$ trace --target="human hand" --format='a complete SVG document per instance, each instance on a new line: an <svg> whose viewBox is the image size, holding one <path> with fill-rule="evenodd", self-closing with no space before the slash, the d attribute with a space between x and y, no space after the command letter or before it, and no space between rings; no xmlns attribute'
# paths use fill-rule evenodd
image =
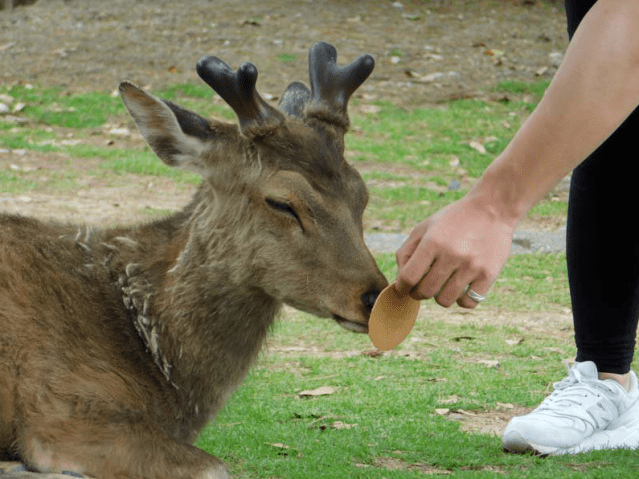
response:
<svg viewBox="0 0 639 479"><path fill-rule="evenodd" d="M479 304L466 294L467 288L481 295L485 294L497 278L507 259L511 248L515 224L501 219L475 198L468 196L449 205L416 226L405 242L396 253L398 267L397 288L403 294L409 294L416 299L428 299L434 297L440 305L448 307L456 301L461 307L474 308Z"/></svg>

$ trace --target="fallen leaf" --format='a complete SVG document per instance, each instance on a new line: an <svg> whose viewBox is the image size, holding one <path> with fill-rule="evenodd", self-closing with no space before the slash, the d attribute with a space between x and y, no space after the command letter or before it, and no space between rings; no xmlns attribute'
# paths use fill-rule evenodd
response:
<svg viewBox="0 0 639 479"><path fill-rule="evenodd" d="M294 454L296 450L285 444L281 443L265 443L268 445L279 450L277 454L281 456L287 456L292 453ZM298 452L298 457L301 458L301 452Z"/></svg>
<svg viewBox="0 0 639 479"><path fill-rule="evenodd" d="M322 386L312 390L305 390L298 393L299 397L314 397L319 396L330 395L335 392L335 388L328 386Z"/></svg>
<svg viewBox="0 0 639 479"><path fill-rule="evenodd" d="M457 395L453 395L448 398L439 402L442 404L454 404L458 402L459 401L459 397Z"/></svg>
<svg viewBox="0 0 639 479"><path fill-rule="evenodd" d="M291 449L290 446L286 445L282 443L267 443L267 445L280 449Z"/></svg>
<svg viewBox="0 0 639 479"><path fill-rule="evenodd" d="M499 362L496 360L478 360L477 362L486 366L486 367L493 368L498 368L499 366Z"/></svg>
<svg viewBox="0 0 639 479"><path fill-rule="evenodd" d="M455 411L456 413L471 417L477 417L478 415L472 412L461 409L459 409Z"/></svg>
<svg viewBox="0 0 639 479"><path fill-rule="evenodd" d="M346 429L350 429L357 426L357 424L351 424L345 423L341 421L336 421L331 424L331 428L334 429L339 430Z"/></svg>
<svg viewBox="0 0 639 479"><path fill-rule="evenodd" d="M446 408L436 408L435 411L437 415L447 415L450 411L450 409Z"/></svg>
<svg viewBox="0 0 639 479"><path fill-rule="evenodd" d="M129 129L125 127L121 128L113 128L107 131L107 134L117 136L130 136L131 133Z"/></svg>
<svg viewBox="0 0 639 479"><path fill-rule="evenodd" d="M470 147L482 154L486 154L487 152L483 144L477 141L471 141L469 144Z"/></svg>

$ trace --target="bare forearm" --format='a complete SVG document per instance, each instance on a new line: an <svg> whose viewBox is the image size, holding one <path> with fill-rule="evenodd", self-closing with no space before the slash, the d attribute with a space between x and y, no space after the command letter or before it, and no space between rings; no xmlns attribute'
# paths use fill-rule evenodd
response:
<svg viewBox="0 0 639 479"><path fill-rule="evenodd" d="M549 191L553 186L597 148L639 104L639 3L635 0L599 0L582 22L567 51L564 61L539 105L522 127L506 149L486 171L471 193L494 210L495 214L508 221L516 222Z"/></svg>

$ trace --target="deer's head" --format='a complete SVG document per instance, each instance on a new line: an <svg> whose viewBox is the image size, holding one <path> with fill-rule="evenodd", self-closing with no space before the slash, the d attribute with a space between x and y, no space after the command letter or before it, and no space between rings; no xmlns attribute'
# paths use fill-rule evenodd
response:
<svg viewBox="0 0 639 479"><path fill-rule="evenodd" d="M300 82L289 85L276 108L265 102L256 90L257 70L251 63L243 63L236 72L217 57L205 57L197 64L197 72L231 107L237 115L239 126L205 119L173 104L159 99L128 83L120 84L122 99L149 145L166 164L198 171L204 179L191 214L198 225L192 231L206 229L210 244L201 244L197 247L204 251L202 261L214 261L215 255L233 259L237 267L226 266L229 283L260 290L294 307L324 317L331 317L347 329L366 333L369 314L377 295L387 284L364 243L362 217L369 196L361 176L344 159L344 135L348 127L347 102L352 94L370 74L375 64L372 57L365 54L346 66L337 66L334 46L319 42L309 52L310 90Z"/></svg>

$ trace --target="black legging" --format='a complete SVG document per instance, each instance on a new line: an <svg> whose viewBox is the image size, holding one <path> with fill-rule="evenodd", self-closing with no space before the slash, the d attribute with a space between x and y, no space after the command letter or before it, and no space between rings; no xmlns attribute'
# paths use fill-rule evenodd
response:
<svg viewBox="0 0 639 479"><path fill-rule="evenodd" d="M567 263L577 349L577 361L594 361L600 371L622 374L628 372L633 358L639 310L639 235L630 228L635 219L635 207L639 190L636 184L639 174L639 158L632 159L639 134L639 108L626 121L613 135L573 171L570 191L567 227ZM571 38L581 20L596 0L566 0L568 31Z"/></svg>

